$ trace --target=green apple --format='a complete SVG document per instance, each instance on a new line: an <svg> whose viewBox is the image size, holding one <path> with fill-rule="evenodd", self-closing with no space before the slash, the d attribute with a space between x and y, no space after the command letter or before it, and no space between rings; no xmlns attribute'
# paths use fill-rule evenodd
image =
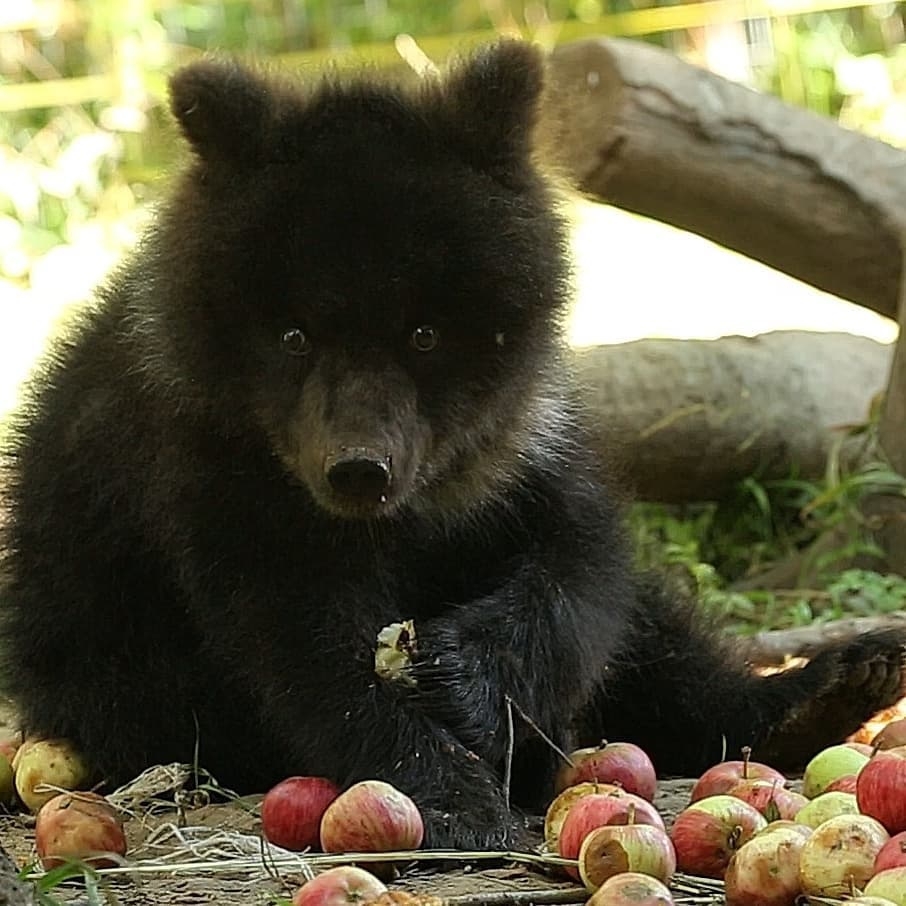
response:
<svg viewBox="0 0 906 906"><path fill-rule="evenodd" d="M830 784L843 776L857 774L863 765L868 762L869 756L846 744L841 744L826 748L813 757L806 767L803 779L803 793L809 800L822 794Z"/></svg>
<svg viewBox="0 0 906 906"><path fill-rule="evenodd" d="M795 816L796 822L814 829L829 819L841 815L851 815L860 813L855 794L840 792L828 792L816 797L808 802Z"/></svg>

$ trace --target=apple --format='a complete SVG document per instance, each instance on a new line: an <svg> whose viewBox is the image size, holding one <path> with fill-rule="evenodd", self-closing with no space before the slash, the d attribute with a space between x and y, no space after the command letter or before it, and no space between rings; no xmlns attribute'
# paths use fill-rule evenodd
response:
<svg viewBox="0 0 906 906"><path fill-rule="evenodd" d="M849 774L838 778L826 787L825 793L834 792L842 792L849 793L854 795L856 791L857 774Z"/></svg>
<svg viewBox="0 0 906 906"><path fill-rule="evenodd" d="M874 874L896 867L906 866L906 832L899 832L888 841L879 853L873 867Z"/></svg>
<svg viewBox="0 0 906 906"><path fill-rule="evenodd" d="M851 744L841 744L828 747L817 753L806 766L803 778L803 793L809 800L823 793L831 783L844 776L857 773L870 758L867 754L854 748Z"/></svg>
<svg viewBox="0 0 906 906"><path fill-rule="evenodd" d="M350 906L374 899L387 891L387 886L371 873L359 867L343 865L325 870L299 887L292 899L292 906Z"/></svg>
<svg viewBox="0 0 906 906"><path fill-rule="evenodd" d="M879 820L892 835L906 830L906 746L877 752L859 773L856 792L859 808L862 812Z"/></svg>
<svg viewBox="0 0 906 906"><path fill-rule="evenodd" d="M698 800L678 815L671 830L670 835L676 852L678 868L690 874L719 879L723 877L733 853L768 824L762 813L749 804L729 795L717 795Z"/></svg>
<svg viewBox="0 0 906 906"><path fill-rule="evenodd" d="M888 869L874 875L864 888L863 893L867 896L886 898L898 906L906 906L906 868L902 866Z"/></svg>
<svg viewBox="0 0 906 906"><path fill-rule="evenodd" d="M46 739L24 744L19 748L14 764L16 790L21 801L34 812L59 794L59 789L76 790L88 780L89 772L84 762L68 741L59 739ZM39 792L37 788L45 784L58 788Z"/></svg>
<svg viewBox="0 0 906 906"><path fill-rule="evenodd" d="M621 793L620 788L612 784L600 784L592 782L586 782L569 787L554 798L546 812L544 823L544 845L547 852L554 853L559 853L559 839L563 823L572 805L579 799L587 795L596 794Z"/></svg>
<svg viewBox="0 0 906 906"><path fill-rule="evenodd" d="M799 873L800 853L807 840L800 832L789 827L762 830L734 853L727 868L724 880L727 906L788 906L794 902L800 891Z"/></svg>
<svg viewBox="0 0 906 906"><path fill-rule="evenodd" d="M669 881L676 869L676 859L672 843L664 830L651 825L641 824L600 826L589 833L583 841L578 856L580 877L589 892L594 892L609 878L619 873L634 872L653 876L664 882Z"/></svg>
<svg viewBox="0 0 906 906"><path fill-rule="evenodd" d="M21 736L17 733L12 733L6 730L0 730L0 754L4 755L9 761L11 766L21 742Z"/></svg>
<svg viewBox="0 0 906 906"><path fill-rule="evenodd" d="M593 830L604 825L648 824L665 831L663 819L650 803L639 797L618 788L615 792L604 794L593 794L581 797L572 805L562 825L558 843L558 852L562 858L577 859L583 840ZM567 872L578 879L579 875L576 869L566 868Z"/></svg>
<svg viewBox="0 0 906 906"><path fill-rule="evenodd" d="M873 749L885 750L899 746L906 745L906 718L891 721L877 733L872 740L871 745Z"/></svg>
<svg viewBox="0 0 906 906"><path fill-rule="evenodd" d="M875 748L871 744L852 741L844 742L843 745L863 754L871 758L875 752Z"/></svg>
<svg viewBox="0 0 906 906"><path fill-rule="evenodd" d="M776 781L748 779L740 781L727 791L727 795L733 796L751 804L770 821L781 819L793 819L800 810L807 804L808 800L801 794L788 789Z"/></svg>
<svg viewBox="0 0 906 906"><path fill-rule="evenodd" d="M855 814L859 812L856 796L850 793L832 791L824 793L809 801L795 816L796 822L812 828L816 828L829 819L840 815Z"/></svg>
<svg viewBox="0 0 906 906"><path fill-rule="evenodd" d="M46 870L73 860L81 860L95 867L106 867L118 864L117 856L123 856L127 848L123 822L118 811L102 796L91 792L69 792L56 795L42 806L37 814L35 826L35 844L38 857Z"/></svg>
<svg viewBox="0 0 906 906"><path fill-rule="evenodd" d="M839 898L852 892L853 888L862 888L872 875L875 859L889 837L881 823L866 815L840 815L826 821L817 828L803 846L800 857L800 881L803 894Z"/></svg>
<svg viewBox="0 0 906 906"><path fill-rule="evenodd" d="M615 876L605 881L587 901L585 906L674 906L675 902L670 891L662 882L651 876L633 872L626 872Z"/></svg>
<svg viewBox="0 0 906 906"><path fill-rule="evenodd" d="M648 755L639 746L625 742L609 743L605 741L600 746L579 749L570 753L568 762L558 770L555 780L555 788L557 792L585 781L616 784L624 789L649 801L653 801L658 786L655 769Z"/></svg>
<svg viewBox="0 0 906 906"><path fill-rule="evenodd" d="M268 841L287 850L299 851L318 846L320 841L320 826L322 817L327 808L340 794L340 788L327 778L310 776L293 776L282 781L269 790L262 801L261 810L262 831Z"/></svg>
<svg viewBox="0 0 906 906"><path fill-rule="evenodd" d="M14 774L10 758L0 752L0 805L11 805L13 801L15 793L15 785Z"/></svg>
<svg viewBox="0 0 906 906"><path fill-rule="evenodd" d="M749 760L750 749L746 747L742 749L743 760L725 761L708 768L696 781L691 794L691 803L715 795L725 794L741 780L762 780L775 781L781 785L786 785L786 778L781 772L767 765Z"/></svg>
<svg viewBox="0 0 906 906"><path fill-rule="evenodd" d="M758 836L764 835L777 830L792 830L799 834L803 839L807 839L813 832L812 828L791 820L780 819L767 823L769 824L755 835Z"/></svg>
<svg viewBox="0 0 906 906"><path fill-rule="evenodd" d="M422 817L415 803L406 795L388 783L377 780L367 780L355 784L337 797L327 808L321 819L320 834L321 847L326 852L381 852L416 849L421 845L424 834Z"/></svg>

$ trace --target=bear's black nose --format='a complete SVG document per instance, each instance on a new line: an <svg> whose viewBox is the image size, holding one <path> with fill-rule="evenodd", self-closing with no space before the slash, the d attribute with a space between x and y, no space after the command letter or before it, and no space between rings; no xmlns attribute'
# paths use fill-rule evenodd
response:
<svg viewBox="0 0 906 906"><path fill-rule="evenodd" d="M328 481L334 491L343 497L353 501L374 503L381 502L386 496L389 487L391 475L391 466L389 457L381 455L374 451L363 448L348 448L330 457L326 463L326 473Z"/></svg>

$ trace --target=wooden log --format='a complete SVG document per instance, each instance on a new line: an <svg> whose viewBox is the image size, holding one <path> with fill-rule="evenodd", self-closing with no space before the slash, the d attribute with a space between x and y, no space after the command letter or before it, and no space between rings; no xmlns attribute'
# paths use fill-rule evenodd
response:
<svg viewBox="0 0 906 906"><path fill-rule="evenodd" d="M841 128L834 121L753 91L684 62L672 54L643 42L603 38L562 44L550 54L551 82L541 130L542 154L587 193L605 201L700 234L816 286L895 319L901 268L900 241L906 209L906 154L870 137ZM727 304L732 304L733 287L727 287Z"/></svg>
<svg viewBox="0 0 906 906"><path fill-rule="evenodd" d="M849 334L782 331L751 338L734 336L713 340L646 339L624 344L576 350L575 370L599 429L601 447L641 499L674 502L720 499L745 476L786 477L795 469L803 477L823 476L830 447L841 438L841 427L865 422L872 398L885 388L892 347Z"/></svg>

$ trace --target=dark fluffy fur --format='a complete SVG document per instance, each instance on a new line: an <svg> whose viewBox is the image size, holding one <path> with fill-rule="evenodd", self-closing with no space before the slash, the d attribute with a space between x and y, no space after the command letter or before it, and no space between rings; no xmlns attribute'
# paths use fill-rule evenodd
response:
<svg viewBox="0 0 906 906"><path fill-rule="evenodd" d="M411 794L424 810L431 844L482 845L503 841L512 828L501 780L508 745L507 696L564 748L606 737L640 741L663 773L692 773L747 744L780 766L795 765L897 697L903 638L883 632L829 650L803 670L761 679L684 603L634 575L613 497L588 452L561 353L559 322L568 296L565 230L548 187L531 162L532 129L542 81L541 58L529 45L505 42L480 51L445 77L408 90L363 78L302 87L228 63L205 61L181 70L172 81L172 108L194 155L145 241L68 343L57 347L21 414L9 458L2 625L6 685L32 732L70 738L111 785L154 763L192 759L197 741L201 763L227 786L258 791L290 773L325 774L344 784L369 776L389 779ZM514 798L536 807L548 793L555 759L531 727L515 718ZM373 658L378 630L412 617L418 637L411 684L377 679ZM330 463L356 449L388 483L341 494L331 482ZM419 352L409 340L422 324L439 330L437 348Z"/></svg>

